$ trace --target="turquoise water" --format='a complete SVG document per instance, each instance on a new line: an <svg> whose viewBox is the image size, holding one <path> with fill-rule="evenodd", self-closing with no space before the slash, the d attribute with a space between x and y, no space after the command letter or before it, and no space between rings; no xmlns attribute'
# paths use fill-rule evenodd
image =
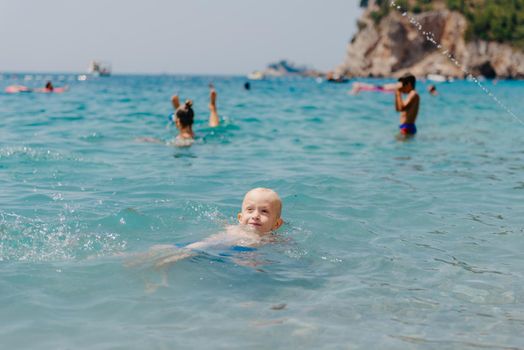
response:
<svg viewBox="0 0 524 350"><path fill-rule="evenodd" d="M243 77L117 76L77 82L73 76L51 76L56 86L68 84L71 90L63 94L0 94L0 346L7 349L237 349L253 348L368 349L523 349L524 320L524 204L524 128L474 84L461 81L438 85L440 97L428 96L425 83L419 83L422 102L416 138L406 143L395 140L399 115L394 112L392 95L366 92L350 97L348 84L328 84L306 79L286 79L251 82L252 90L243 90ZM175 264L167 270L167 285L152 291L147 285L161 283L162 273L147 264L126 268L129 254L147 251L151 246L196 241L217 232L235 220L244 192L258 186L274 188L283 198L285 225L279 230L280 242L262 247L255 252L210 252ZM195 100L197 142L189 149L136 141L143 136L170 141L176 132L165 127L170 108L169 97L176 91ZM524 82L504 81L485 85L515 112L524 111ZM218 129L206 127L209 81L217 86L219 114L226 120ZM4 74L0 87L24 83ZM236 259L252 262L255 268L235 264ZM45 82L32 80L27 84L40 87Z"/></svg>

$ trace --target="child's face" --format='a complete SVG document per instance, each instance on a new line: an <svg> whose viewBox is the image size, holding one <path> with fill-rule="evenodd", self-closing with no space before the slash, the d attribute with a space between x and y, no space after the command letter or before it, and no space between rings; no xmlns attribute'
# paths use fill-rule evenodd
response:
<svg viewBox="0 0 524 350"><path fill-rule="evenodd" d="M238 214L238 219L240 224L248 226L253 229L258 233L266 233L279 228L283 222L280 216L280 200L274 192L260 189L256 189L247 193L242 204L242 212Z"/></svg>

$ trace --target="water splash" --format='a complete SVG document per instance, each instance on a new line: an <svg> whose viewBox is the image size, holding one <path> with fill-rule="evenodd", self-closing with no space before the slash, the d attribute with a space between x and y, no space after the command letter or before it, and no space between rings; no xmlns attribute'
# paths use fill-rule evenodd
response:
<svg viewBox="0 0 524 350"><path fill-rule="evenodd" d="M60 213L55 220L43 221L37 218L29 218L17 214L0 211L0 261L22 261L31 262L75 260L98 256L110 255L125 250L127 243L117 233L109 232L93 232L88 229L85 224L81 224L79 220L66 216L66 213Z"/></svg>

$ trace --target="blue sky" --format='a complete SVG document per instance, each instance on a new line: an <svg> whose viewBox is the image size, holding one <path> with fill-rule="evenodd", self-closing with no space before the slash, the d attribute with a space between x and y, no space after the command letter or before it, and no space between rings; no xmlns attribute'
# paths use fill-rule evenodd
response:
<svg viewBox="0 0 524 350"><path fill-rule="evenodd" d="M356 31L356 20L360 14L359 0L174 0L0 0L0 71L84 72L92 58L111 61L114 73L232 74L244 74L257 69L264 69L268 63L283 59L322 70L329 70L343 61L347 43Z"/></svg>

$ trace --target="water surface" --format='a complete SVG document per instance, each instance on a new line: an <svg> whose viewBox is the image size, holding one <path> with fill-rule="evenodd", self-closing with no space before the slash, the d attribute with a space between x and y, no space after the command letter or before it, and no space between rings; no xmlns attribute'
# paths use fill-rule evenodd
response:
<svg viewBox="0 0 524 350"><path fill-rule="evenodd" d="M0 336L2 348L41 349L307 348L312 349L524 349L524 287L523 232L524 159L523 128L472 82L438 84L439 97L429 96L422 81L418 86L422 99L417 136L408 142L396 141L398 117L393 108L393 95L365 92L357 96L347 95L350 85L321 83L307 79L281 79L251 82L251 91L243 90L243 77L125 76L77 81L74 76L51 76L56 86L68 84L71 90L63 94L0 94ZM250 252L227 254L211 252L178 263L167 270L167 285L151 292L146 285L160 283L163 275L151 266L126 267L123 255L147 251L152 245L190 242L202 239L234 222L244 193L255 186L273 187L283 197L285 226L279 231L281 242ZM172 93L194 99L197 140L190 149L135 141L144 136L170 141L176 133L166 127ZM499 82L485 85L515 112L524 110L522 81ZM207 128L208 82L217 86L219 113L225 121L216 129ZM0 86L25 83L5 74ZM256 268L237 265L235 258L256 262ZM46 81L32 80L35 86Z"/></svg>

